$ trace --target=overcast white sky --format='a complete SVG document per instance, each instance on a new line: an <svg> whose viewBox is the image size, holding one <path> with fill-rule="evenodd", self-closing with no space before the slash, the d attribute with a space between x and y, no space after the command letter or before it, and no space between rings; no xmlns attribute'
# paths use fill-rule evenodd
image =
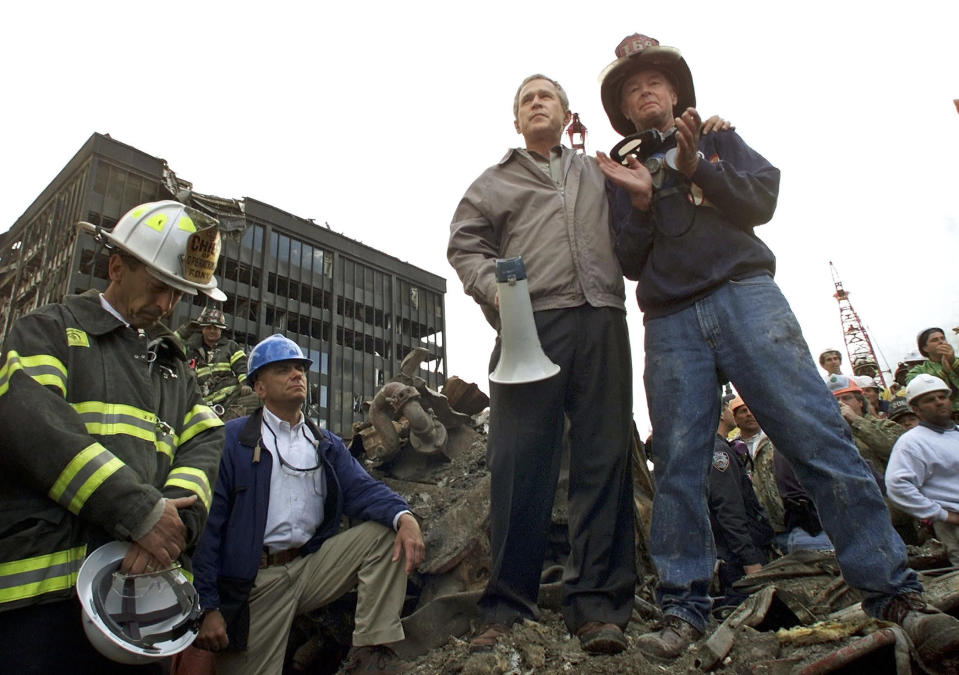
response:
<svg viewBox="0 0 959 675"><path fill-rule="evenodd" d="M646 3L394 2L170 2L7 3L0 31L0 80L3 96L0 231L9 227L95 130L161 158L200 192L229 197L249 196L317 222L447 278L448 372L486 386L486 365L494 334L444 258L450 216L470 182L522 139L513 130L511 105L515 88L525 75L542 71L562 82L587 128L587 151L608 150L618 139L601 108L597 77L623 36L640 31L682 51L692 70L700 112L730 118L747 142L783 171L777 215L757 232L779 257L777 279L792 304L814 355L829 345L844 349L828 260L833 260L870 335L892 368L914 345L915 334L928 325L959 326L959 211L957 205L959 118L952 100L959 97L959 2L804 2ZM636 418L642 433L649 428L642 389L642 324L629 283L629 315L636 367Z"/></svg>

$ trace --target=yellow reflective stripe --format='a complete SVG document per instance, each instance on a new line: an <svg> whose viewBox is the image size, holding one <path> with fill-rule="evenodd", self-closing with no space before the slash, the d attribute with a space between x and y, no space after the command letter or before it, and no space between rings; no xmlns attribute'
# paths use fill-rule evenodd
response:
<svg viewBox="0 0 959 675"><path fill-rule="evenodd" d="M143 221L143 224L158 232L162 232L167 221L167 214L159 213L151 216Z"/></svg>
<svg viewBox="0 0 959 675"><path fill-rule="evenodd" d="M219 418L209 406L197 404L184 416L184 428L177 441L178 446L184 444L203 431L212 428L223 426L223 422Z"/></svg>
<svg viewBox="0 0 959 675"><path fill-rule="evenodd" d="M127 435L151 442L156 441L157 418L154 414L132 406L122 404L106 403L98 401L86 401L72 404L84 423L88 433L104 436L115 435Z"/></svg>
<svg viewBox="0 0 959 675"><path fill-rule="evenodd" d="M125 465L103 446L96 442L88 446L75 455L60 474L48 493L49 497L77 515L91 494L111 475Z"/></svg>
<svg viewBox="0 0 959 675"><path fill-rule="evenodd" d="M75 585L78 572L86 553L86 546L82 545L71 549L0 564L0 603L9 602L37 596L54 591L70 589Z"/></svg>
<svg viewBox="0 0 959 675"><path fill-rule="evenodd" d="M236 363L236 361L244 357L245 353L241 350L236 351L230 358L230 364L232 365Z"/></svg>
<svg viewBox="0 0 959 675"><path fill-rule="evenodd" d="M85 481L67 507L72 513L78 514L91 494L110 476L125 465L120 459L114 458L102 466L91 475L89 479Z"/></svg>
<svg viewBox="0 0 959 675"><path fill-rule="evenodd" d="M43 386L52 386L58 389L62 396L66 395L67 372L61 361L55 357L48 355L21 356L14 349L7 353L6 361L0 371L0 396L4 395L9 387L9 381L15 372L20 371Z"/></svg>
<svg viewBox="0 0 959 675"><path fill-rule="evenodd" d="M171 470L165 482L165 486L174 486L181 487L197 494L207 511L209 511L211 498L211 491L208 477L205 472L196 468L183 466Z"/></svg>
<svg viewBox="0 0 959 675"><path fill-rule="evenodd" d="M232 368L230 364L223 362L200 367L196 369L197 376L200 377L209 375L215 373L232 373Z"/></svg>
<svg viewBox="0 0 959 675"><path fill-rule="evenodd" d="M184 213L179 217L177 224L178 229L191 233L196 231L196 227L192 219Z"/></svg>
<svg viewBox="0 0 959 675"><path fill-rule="evenodd" d="M208 397L207 398L207 403L212 404L216 403L227 398L239 389L238 385L235 384L219 389Z"/></svg>
<svg viewBox="0 0 959 675"><path fill-rule="evenodd" d="M173 435L165 435L156 439L155 443L156 451L167 456L172 464L175 451L175 441Z"/></svg>

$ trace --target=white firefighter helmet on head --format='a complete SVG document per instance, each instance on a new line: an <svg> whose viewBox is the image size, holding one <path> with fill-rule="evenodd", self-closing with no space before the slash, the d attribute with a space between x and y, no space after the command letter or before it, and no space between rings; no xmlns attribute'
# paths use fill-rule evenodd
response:
<svg viewBox="0 0 959 675"><path fill-rule="evenodd" d="M906 399L909 404L913 404L916 399L925 394L937 391L944 391L948 394L950 390L947 384L941 379L929 374L922 373L916 375L908 384L906 388Z"/></svg>
<svg viewBox="0 0 959 675"><path fill-rule="evenodd" d="M194 296L199 291L220 302L227 298L218 288L214 274L221 247L218 220L172 199L142 204L133 208L121 217L111 232L85 222L77 223L80 229L92 233L101 241L110 247L125 252L143 263L154 277L174 288Z"/></svg>
<svg viewBox="0 0 959 675"><path fill-rule="evenodd" d="M87 557L78 573L76 589L82 608L82 623L89 642L104 656L118 663L133 664L147 664L173 655L187 648L196 639L201 615L198 593L178 567L151 574L124 574L119 571L120 565L129 549L130 543L115 541L98 548Z"/></svg>

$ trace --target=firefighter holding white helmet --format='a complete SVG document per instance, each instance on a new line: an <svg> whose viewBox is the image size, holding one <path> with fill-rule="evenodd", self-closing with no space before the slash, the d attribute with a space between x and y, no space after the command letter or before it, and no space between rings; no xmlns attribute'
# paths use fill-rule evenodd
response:
<svg viewBox="0 0 959 675"><path fill-rule="evenodd" d="M109 284L103 293L92 290L40 308L15 322L6 337L0 368L0 646L0 663L11 672L125 673L125 668L104 658L86 639L74 587L84 559L100 546L114 540L128 542L118 570L129 575L159 573L170 568L197 540L206 520L223 440L222 422L201 399L178 340L160 323L185 293L225 299L213 276L220 249L218 222L173 200L139 205L124 215L110 233L84 222L79 224L111 250L108 266ZM159 673L162 659L181 647L147 649L143 659ZM135 648L122 641L120 652L135 653Z"/></svg>

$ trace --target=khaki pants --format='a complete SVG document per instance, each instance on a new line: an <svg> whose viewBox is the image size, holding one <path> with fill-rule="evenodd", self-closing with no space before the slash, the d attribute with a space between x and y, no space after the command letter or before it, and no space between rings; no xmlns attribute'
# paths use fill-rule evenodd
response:
<svg viewBox="0 0 959 675"><path fill-rule="evenodd" d="M945 547L950 564L954 566L959 566L959 526L940 520L933 521L934 532L936 536Z"/></svg>
<svg viewBox="0 0 959 675"><path fill-rule="evenodd" d="M400 615L406 592L405 560L402 556L395 564L391 560L395 532L377 523L365 522L327 540L318 551L284 565L275 565L259 570L250 597L250 628L247 650L217 654L216 669L218 674L281 675L290 627L294 617L333 602L356 586L358 595L353 638L353 646L388 644L404 639Z"/></svg>

